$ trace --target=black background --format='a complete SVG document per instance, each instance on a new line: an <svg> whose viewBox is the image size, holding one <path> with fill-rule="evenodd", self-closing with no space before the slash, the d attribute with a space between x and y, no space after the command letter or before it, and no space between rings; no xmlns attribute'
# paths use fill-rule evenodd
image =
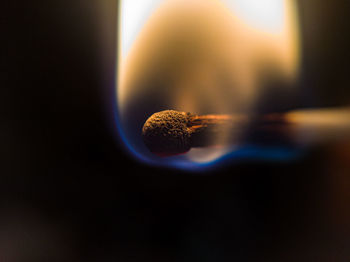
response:
<svg viewBox="0 0 350 262"><path fill-rule="evenodd" d="M283 163L241 162L202 174L182 172L176 170L157 168L140 163L127 153L114 128L113 107L110 98L113 93L115 77L115 42L117 1L75 1L13 1L6 3L2 13L1 23L4 27L1 37L3 46L1 54L1 119L0 246L0 252L6 261L333 261L350 261L350 247L349 194L342 195L341 201L335 197L332 176L337 172L337 180L344 191L349 191L349 165L341 162L335 172L332 152L327 148L316 148L299 160ZM350 9L348 1L335 0L331 2L311 0L300 4L303 46L303 62L299 105L329 106L350 104L349 79L349 18ZM334 212L332 206L340 206Z"/></svg>

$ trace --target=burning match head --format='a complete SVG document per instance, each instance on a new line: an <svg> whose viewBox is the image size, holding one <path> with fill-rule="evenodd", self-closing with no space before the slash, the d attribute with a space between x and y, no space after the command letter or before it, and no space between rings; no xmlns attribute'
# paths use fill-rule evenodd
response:
<svg viewBox="0 0 350 262"><path fill-rule="evenodd" d="M142 134L143 140L145 144L149 149L153 153L162 156L166 156L179 154L184 153L190 150L191 146L190 140L191 134L191 130L188 126L192 115L190 113L182 112L171 110L166 110L154 114L148 118L144 125L142 129Z"/></svg>

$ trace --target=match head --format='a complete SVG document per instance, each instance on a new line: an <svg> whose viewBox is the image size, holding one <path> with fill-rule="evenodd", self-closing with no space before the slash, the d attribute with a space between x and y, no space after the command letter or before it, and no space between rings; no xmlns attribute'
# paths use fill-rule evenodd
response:
<svg viewBox="0 0 350 262"><path fill-rule="evenodd" d="M150 117L146 121L142 129L142 135L145 145L149 148L152 153L162 156L166 156L179 154L184 153L190 150L191 146L190 139L191 135L191 131L189 127L189 123L192 115L193 114L171 110L166 110L154 114Z"/></svg>

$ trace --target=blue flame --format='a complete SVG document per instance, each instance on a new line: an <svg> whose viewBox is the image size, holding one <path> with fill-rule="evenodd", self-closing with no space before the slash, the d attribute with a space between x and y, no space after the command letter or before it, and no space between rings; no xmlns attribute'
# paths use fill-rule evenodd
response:
<svg viewBox="0 0 350 262"><path fill-rule="evenodd" d="M166 157L160 157L149 154L144 154L133 147L126 137L121 124L117 102L117 89L115 86L111 96L112 100L114 123L114 133L116 130L117 135L117 139L122 148L128 152L130 156L145 164L154 166L178 169L179 170L194 172L201 172L213 170L215 168L222 167L229 164L233 164L246 161L280 162L286 162L295 160L301 156L303 151L301 149L288 146L263 146L252 144L245 144L214 160L202 163L189 160L185 155Z"/></svg>
<svg viewBox="0 0 350 262"><path fill-rule="evenodd" d="M214 160L204 163L200 163L187 159L184 155L168 157L160 157L156 156L150 157L149 155L141 153L130 144L125 135L119 119L119 115L116 103L114 99L114 120L120 142L123 144L124 149L128 152L130 156L145 164L154 166L172 168L184 171L197 172L201 172L213 170L215 168L222 167L229 164L233 164L246 161L280 162L286 162L295 160L302 155L302 150L299 148L293 148L285 146L260 146L252 144L244 145Z"/></svg>

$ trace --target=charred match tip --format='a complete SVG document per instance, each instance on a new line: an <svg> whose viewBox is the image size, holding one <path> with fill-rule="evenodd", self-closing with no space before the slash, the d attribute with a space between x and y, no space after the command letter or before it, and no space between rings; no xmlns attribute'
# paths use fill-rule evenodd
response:
<svg viewBox="0 0 350 262"><path fill-rule="evenodd" d="M189 113L175 111L173 110L166 110L154 114L150 117L146 121L142 129L142 135L144 143L148 147L150 151L156 154L165 156L170 155L174 155L184 153L190 150L191 146L190 142L191 132L189 126L190 120L193 115Z"/></svg>
<svg viewBox="0 0 350 262"><path fill-rule="evenodd" d="M232 116L226 115L203 115L201 116L186 112L181 112L173 110L166 110L155 113L147 119L142 129L142 137L145 144L152 153L162 156L168 156L185 153L193 147L201 147L210 145L214 138L224 130L229 125L233 125Z"/></svg>

